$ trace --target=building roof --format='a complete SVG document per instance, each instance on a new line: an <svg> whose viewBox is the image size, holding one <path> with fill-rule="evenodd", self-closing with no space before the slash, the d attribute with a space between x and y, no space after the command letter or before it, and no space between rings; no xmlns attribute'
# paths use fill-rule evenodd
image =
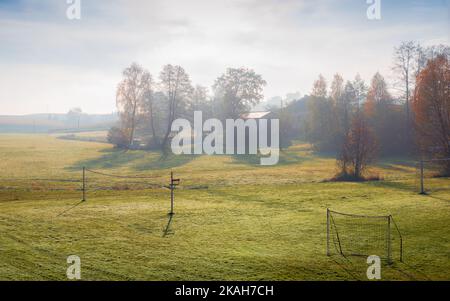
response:
<svg viewBox="0 0 450 301"><path fill-rule="evenodd" d="M243 119L260 119L271 113L270 111L262 111L258 112L251 112L242 114L241 117Z"/></svg>

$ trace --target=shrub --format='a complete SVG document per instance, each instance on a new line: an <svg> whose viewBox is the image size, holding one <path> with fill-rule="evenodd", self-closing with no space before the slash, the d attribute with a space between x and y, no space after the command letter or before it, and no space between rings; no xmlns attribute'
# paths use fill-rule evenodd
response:
<svg viewBox="0 0 450 301"><path fill-rule="evenodd" d="M108 132L107 139L108 142L115 145L116 147L121 148L127 148L129 140L126 134L122 129L116 127L112 127Z"/></svg>

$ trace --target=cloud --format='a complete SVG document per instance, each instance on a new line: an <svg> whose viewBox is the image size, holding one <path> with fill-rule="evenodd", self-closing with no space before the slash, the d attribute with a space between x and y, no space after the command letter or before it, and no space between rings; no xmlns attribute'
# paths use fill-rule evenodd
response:
<svg viewBox="0 0 450 301"><path fill-rule="evenodd" d="M0 80L2 87L0 94L2 99L1 103L2 109L0 114L23 114L37 112L41 113L62 112L67 112L69 108L78 107L82 103L83 110L87 112L98 113L112 112L115 101L115 93L114 88L119 79L120 74L112 76L104 72L82 68L53 65L39 64L0 64Z"/></svg>
<svg viewBox="0 0 450 301"><path fill-rule="evenodd" d="M120 0L116 1L82 1L82 20L70 21L65 18L66 1L24 1L0 7L0 80L7 83L0 91L1 113L29 113L43 110L41 103L47 104L50 111L64 112L73 106L80 106L88 112L111 112L115 107L114 94L121 70L133 61L141 63L157 77L162 65L167 63L180 64L190 73L193 82L208 86L228 67L246 66L253 68L265 78L268 84L264 92L267 98L295 91L308 93L314 80L320 72L329 78L336 72L341 72L347 78L353 78L358 71L367 80L377 71L389 74L393 47L403 40L417 40L425 44L448 40L448 10L443 9L442 1L420 1L391 4L383 0L382 21L367 21L365 1L352 0L306 1L288 0L233 0L229 1L209 0L175 0L155 1Z"/></svg>

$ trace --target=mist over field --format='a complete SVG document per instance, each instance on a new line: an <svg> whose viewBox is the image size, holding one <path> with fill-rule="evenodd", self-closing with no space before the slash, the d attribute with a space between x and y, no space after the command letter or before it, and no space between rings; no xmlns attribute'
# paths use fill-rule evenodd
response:
<svg viewBox="0 0 450 301"><path fill-rule="evenodd" d="M267 296L279 281L295 281L285 285L296 290L301 281L379 281L450 281L450 206L450 1L270 0L65 1L4 0L0 2L0 248L0 281L136 281L174 281L166 286L152 286L172 295L212 296L211 281L256 281ZM199 288L190 287L185 281L199 281Z"/></svg>

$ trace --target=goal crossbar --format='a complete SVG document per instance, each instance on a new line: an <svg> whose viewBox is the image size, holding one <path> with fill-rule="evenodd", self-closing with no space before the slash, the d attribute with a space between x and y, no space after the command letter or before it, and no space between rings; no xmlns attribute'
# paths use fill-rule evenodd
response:
<svg viewBox="0 0 450 301"><path fill-rule="evenodd" d="M388 260L389 264L392 262L393 254L394 241L399 239L398 249L400 261L403 261L403 238L396 223L391 215L365 215L345 213L327 209L327 257L332 254L333 248L339 254L343 256L362 256L377 255Z"/></svg>

